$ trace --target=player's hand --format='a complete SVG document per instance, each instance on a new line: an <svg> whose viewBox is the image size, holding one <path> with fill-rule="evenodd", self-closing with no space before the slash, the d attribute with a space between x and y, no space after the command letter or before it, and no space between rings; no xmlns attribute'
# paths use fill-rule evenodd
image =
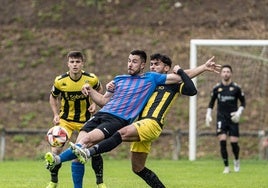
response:
<svg viewBox="0 0 268 188"><path fill-rule="evenodd" d="M89 95L91 88L89 84L87 83L82 86L82 90L81 90L84 95L87 96Z"/></svg>
<svg viewBox="0 0 268 188"><path fill-rule="evenodd" d="M208 60L205 64L205 68L208 72L209 71L217 73L220 73L221 65L219 64L217 64L213 61L214 57L214 56Z"/></svg>
<svg viewBox="0 0 268 188"><path fill-rule="evenodd" d="M54 125L59 125L60 124L60 120L59 115L54 115L53 122Z"/></svg>
<svg viewBox="0 0 268 188"><path fill-rule="evenodd" d="M238 123L240 121L240 117L244 108L245 107L240 106L237 111L231 113L230 116L231 114L231 119L234 123Z"/></svg>
<svg viewBox="0 0 268 188"><path fill-rule="evenodd" d="M88 111L92 114L94 114L97 110L97 104L96 103L92 103L88 109Z"/></svg>
<svg viewBox="0 0 268 188"><path fill-rule="evenodd" d="M175 65L173 69L173 73L177 74L177 71L182 68L178 65Z"/></svg>
<svg viewBox="0 0 268 188"><path fill-rule="evenodd" d="M239 114L236 112L232 112L231 114L231 118L232 122L237 123L239 122L240 118L240 114Z"/></svg>
<svg viewBox="0 0 268 188"><path fill-rule="evenodd" d="M109 92L113 93L115 89L115 86L114 81L110 81L110 82L106 84L106 90Z"/></svg>
<svg viewBox="0 0 268 188"><path fill-rule="evenodd" d="M207 109L206 118L206 127L210 127L210 123L212 122L212 116L211 115L212 109L210 108Z"/></svg>

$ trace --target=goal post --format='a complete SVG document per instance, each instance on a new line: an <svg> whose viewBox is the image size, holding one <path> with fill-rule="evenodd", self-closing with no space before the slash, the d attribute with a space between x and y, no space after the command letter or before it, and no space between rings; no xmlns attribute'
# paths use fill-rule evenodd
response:
<svg viewBox="0 0 268 188"><path fill-rule="evenodd" d="M261 96L267 95L267 77L268 53L267 55L268 40L246 40L242 39L238 40L225 40L203 39L192 39L190 42L190 68L196 68L199 64L199 48L206 47L204 55L201 55L202 59L202 63L204 63L204 57L206 60L215 54L215 61L219 64L218 60L225 57L227 61L234 57L236 61L244 61L248 62L252 64L250 61L257 61L256 65L261 63L262 67L255 71L265 71L261 73L257 76L263 77L259 79L261 79L264 85L263 85L262 91L259 92ZM190 97L189 104L189 160L193 161L196 160L197 146L197 122L201 122L197 118L198 114L197 113L198 100L197 102L198 95ZM199 85L198 81L200 76L192 79L199 91L198 85ZM246 47L258 47L258 49L249 49ZM216 84L215 79L219 78L215 77L212 81L214 85ZM203 113L206 108L203 104ZM264 116L263 121L268 121ZM242 59L244 57L248 58L246 60ZM208 91L202 92L207 94ZM221 61L225 63L225 59ZM246 86L250 83L245 83ZM221 55L223 54L229 54L227 55ZM263 70L263 63L264 65L264 70ZM242 80L246 82L248 80ZM203 119L206 117L203 115ZM214 111L216 111L215 108L214 106ZM247 64L244 65L247 67ZM222 64L222 62L219 63ZM208 88L205 89L208 90Z"/></svg>

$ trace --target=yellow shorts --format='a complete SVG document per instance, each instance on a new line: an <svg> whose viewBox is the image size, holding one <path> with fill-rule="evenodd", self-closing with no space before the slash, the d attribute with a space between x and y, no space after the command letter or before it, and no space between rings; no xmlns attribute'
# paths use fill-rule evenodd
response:
<svg viewBox="0 0 268 188"><path fill-rule="evenodd" d="M149 153L151 148L151 145L152 141L158 138L162 131L162 130L158 122L152 119L143 119L133 123L137 130L140 138L140 141L138 142L132 142L131 145L131 151L134 152L140 152Z"/></svg>
<svg viewBox="0 0 268 188"><path fill-rule="evenodd" d="M67 121L63 119L60 119L60 123L59 125L66 129L68 133L68 138L71 138L73 131L78 131L79 133L79 130L83 127L84 123L80 123L71 121Z"/></svg>

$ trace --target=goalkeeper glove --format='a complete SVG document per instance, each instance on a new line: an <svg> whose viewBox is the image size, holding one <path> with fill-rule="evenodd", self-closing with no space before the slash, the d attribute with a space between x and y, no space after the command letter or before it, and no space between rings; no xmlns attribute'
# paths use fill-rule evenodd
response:
<svg viewBox="0 0 268 188"><path fill-rule="evenodd" d="M210 123L212 122L212 116L211 115L212 109L210 108L207 109L206 118L206 126L209 127L210 127Z"/></svg>
<svg viewBox="0 0 268 188"><path fill-rule="evenodd" d="M241 115L243 110L244 110L244 107L240 106L236 112L233 112L229 115L231 115L231 118L232 122L237 123L239 122L240 118Z"/></svg>

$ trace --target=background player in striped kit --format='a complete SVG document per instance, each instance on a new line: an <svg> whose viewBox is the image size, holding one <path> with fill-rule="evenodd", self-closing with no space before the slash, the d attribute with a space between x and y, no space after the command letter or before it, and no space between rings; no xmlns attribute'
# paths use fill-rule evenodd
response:
<svg viewBox="0 0 268 188"><path fill-rule="evenodd" d="M66 129L68 133L69 139L74 131L79 131L82 127L85 122L91 117L91 114L95 113L97 108L95 103L87 97L82 94L81 89L84 84L87 83L93 87L96 91L101 93L103 89L101 83L96 75L92 73L86 73L83 69L85 62L85 58L81 51L70 51L67 55L67 64L69 71L63 74L56 77L52 88L49 100L50 105L54 116L53 119L53 125L59 125ZM103 183L103 175L102 171L103 161L101 155L92 158L92 166L96 174L97 184ZM58 172L62 164L59 164L54 168L50 170L51 174L51 182L47 186L47 188L53 188L57 187L58 183ZM59 154L62 152L63 148L51 147L53 154ZM71 167L74 172L76 168L82 169L80 163L73 162ZM73 181L77 181L73 172Z"/></svg>

